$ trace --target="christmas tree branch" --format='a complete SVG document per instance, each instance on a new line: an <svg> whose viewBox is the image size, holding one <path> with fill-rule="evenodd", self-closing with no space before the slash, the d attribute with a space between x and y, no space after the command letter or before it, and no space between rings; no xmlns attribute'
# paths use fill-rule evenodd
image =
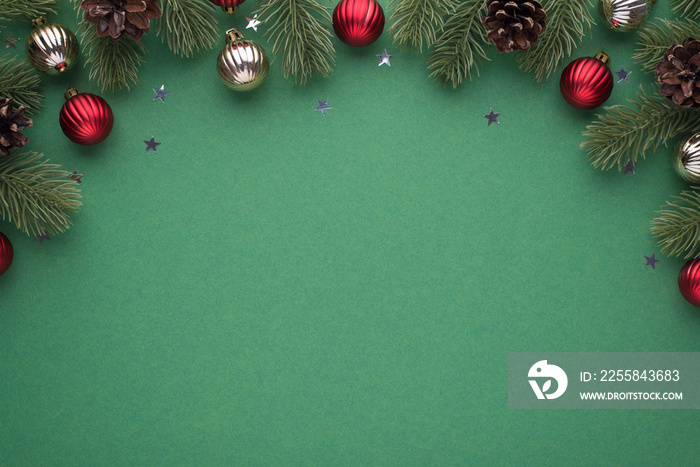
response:
<svg viewBox="0 0 700 467"><path fill-rule="evenodd" d="M593 166L608 170L617 164L618 170L629 160L636 162L640 156L645 158L645 152L650 149L656 150L662 144L677 135L698 128L700 124L700 113L693 109L683 108L658 95L649 96L641 88L636 101L630 101L636 108L620 105L605 108L605 113L596 115L597 120L588 126L583 135L587 138L580 146L586 150Z"/></svg>
<svg viewBox="0 0 700 467"><path fill-rule="evenodd" d="M0 0L0 20L5 20L21 18L31 20L39 16L45 16L51 13L56 13L57 4L57 0Z"/></svg>
<svg viewBox="0 0 700 467"><path fill-rule="evenodd" d="M195 52L206 49L211 49L217 40L217 20L213 13L214 9L213 4L203 0L162 0L160 4L163 16L158 20L158 34L165 40L166 36L169 48L178 55L188 57L193 56Z"/></svg>
<svg viewBox="0 0 700 467"><path fill-rule="evenodd" d="M632 58L637 62L642 64L642 69L646 71L653 71L657 65L663 58L664 53L673 45L682 43L687 37L700 37L700 26L697 22L688 19L684 20L672 20L660 19L657 23L653 23L646 26L639 32L638 48Z"/></svg>
<svg viewBox="0 0 700 467"><path fill-rule="evenodd" d="M315 74L326 78L333 67L335 50L331 41L331 33L329 25L331 21L329 10L315 0L261 0L256 13L270 25L266 34L273 42L271 52L275 55L282 54L282 68L285 78L290 79L293 75L295 83L305 84L307 80Z"/></svg>
<svg viewBox="0 0 700 467"><path fill-rule="evenodd" d="M651 233L658 239L662 252L675 256L684 255L685 259L697 257L700 252L700 193L696 191L699 187L692 187L690 191L683 191L680 196L674 197L676 202L669 202L661 208L668 208L658 211L659 216L652 221Z"/></svg>
<svg viewBox="0 0 700 467"><path fill-rule="evenodd" d="M680 15L687 17L696 17L700 16L700 0L670 0L673 5L673 12Z"/></svg>
<svg viewBox="0 0 700 467"><path fill-rule="evenodd" d="M422 51L423 41L428 48L435 41L436 31L444 26L444 16L455 6L452 0L391 0L390 5L394 10L390 19L391 25L388 30L395 42L412 50Z"/></svg>
<svg viewBox="0 0 700 467"><path fill-rule="evenodd" d="M5 98L13 98L17 104L25 106L29 115L35 112L41 107L44 96L39 92L40 78L33 68L24 60L19 61L14 58L10 58L6 55L0 58L0 99Z"/></svg>
<svg viewBox="0 0 700 467"><path fill-rule="evenodd" d="M541 2L547 14L547 27L540 37L537 43L532 46L523 54L518 57L519 68L526 72L533 72L538 82L548 78L558 67L561 62L572 55L573 50L581 44L583 37L595 23L591 15L588 0L545 0Z"/></svg>
<svg viewBox="0 0 700 467"><path fill-rule="evenodd" d="M76 211L81 204L77 183L69 178L70 173L59 169L60 166L40 160L44 155L31 152L16 154L0 159L0 211L3 219L7 219L28 235L35 235L46 230L53 233L62 232L69 228L71 224L67 211Z"/></svg>
<svg viewBox="0 0 700 467"><path fill-rule="evenodd" d="M428 69L433 70L430 75L446 85L449 81L455 90L468 76L471 80L471 72L474 67L478 73L478 63L483 59L489 60L482 44L487 44L486 31L482 24L485 11L485 2L478 0L466 0L459 4L440 30L439 37L434 43L428 59Z"/></svg>
<svg viewBox="0 0 700 467"><path fill-rule="evenodd" d="M82 20L79 29L82 40L82 51L85 57L85 67L90 66L89 79L97 81L102 90L119 90L123 88L130 89L130 83L138 82L138 69L144 61L143 56L147 48L139 42L128 40L112 40L109 36L103 37L98 37L94 25Z"/></svg>

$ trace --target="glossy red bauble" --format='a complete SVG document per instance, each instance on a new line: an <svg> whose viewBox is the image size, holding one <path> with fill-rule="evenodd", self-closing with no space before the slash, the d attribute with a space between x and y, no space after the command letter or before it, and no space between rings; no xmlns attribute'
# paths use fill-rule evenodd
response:
<svg viewBox="0 0 700 467"><path fill-rule="evenodd" d="M684 265L679 274L678 281L679 290L684 298L690 303L696 306L700 306L700 258L690 260Z"/></svg>
<svg viewBox="0 0 700 467"><path fill-rule="evenodd" d="M210 0L213 4L218 6L222 8L225 12L233 14L239 5L243 3L246 0Z"/></svg>
<svg viewBox="0 0 700 467"><path fill-rule="evenodd" d="M341 0L336 6L333 13L333 28L338 38L346 44L356 47L361 47L369 45L376 41L383 31L385 20L383 9L376 0Z"/></svg>
<svg viewBox="0 0 700 467"><path fill-rule="evenodd" d="M93 145L101 142L108 137L112 129L114 118L111 108L104 99L96 95L88 93L80 93L72 87L66 94L67 100L60 111L60 125L65 135L75 143L83 145Z"/></svg>
<svg viewBox="0 0 700 467"><path fill-rule="evenodd" d="M0 276L7 271L11 265L13 260L13 248L8 238L0 231Z"/></svg>
<svg viewBox="0 0 700 467"><path fill-rule="evenodd" d="M560 83L560 88L562 95L567 102L574 107L585 110L596 108L606 102L612 93L613 85L613 76L607 65L608 57L602 53L594 57L582 57L571 62L562 72Z"/></svg>

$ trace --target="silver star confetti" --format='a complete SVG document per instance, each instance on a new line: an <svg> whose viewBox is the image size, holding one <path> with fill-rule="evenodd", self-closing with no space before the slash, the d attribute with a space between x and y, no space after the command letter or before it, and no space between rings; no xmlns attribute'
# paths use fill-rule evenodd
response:
<svg viewBox="0 0 700 467"><path fill-rule="evenodd" d="M313 109L316 111L321 111L323 115L324 117L325 115L327 110L331 110L333 108L328 105L328 100L330 99L327 99L323 101L317 99L318 104L317 108Z"/></svg>
<svg viewBox="0 0 700 467"><path fill-rule="evenodd" d="M46 241L50 240L50 239L46 230L45 229L42 233L38 234L35 235L35 239L36 237L40 242L40 244L43 244L43 241L46 240Z"/></svg>
<svg viewBox="0 0 700 467"><path fill-rule="evenodd" d="M16 43L21 39L13 37L12 33L9 34L11 35L7 38L3 39L6 43L6 47L5 48L7 49L11 47L16 49Z"/></svg>
<svg viewBox="0 0 700 467"><path fill-rule="evenodd" d="M164 85L162 85L160 89L157 89L153 88L153 92L154 91L156 95L153 99L154 100L160 99L162 103L165 103L164 98L169 95L170 95L170 93L165 91L164 89Z"/></svg>
<svg viewBox="0 0 700 467"><path fill-rule="evenodd" d="M142 142L146 143L147 147L145 152L147 152L151 150L155 153L157 153L157 146L163 143L157 142L155 140L153 135L150 141L145 140Z"/></svg>
<svg viewBox="0 0 700 467"><path fill-rule="evenodd" d="M644 255L644 256L647 261L644 267L651 266L653 270L654 269L655 269L656 262L657 263L661 261L655 258L655 253L653 253L651 257Z"/></svg>
<svg viewBox="0 0 700 467"><path fill-rule="evenodd" d="M491 107L489 114L483 115L483 117L488 119L488 126L489 126L493 123L500 125L500 123L498 120L498 116L502 113L494 113L492 108Z"/></svg>
<svg viewBox="0 0 700 467"><path fill-rule="evenodd" d="M392 57L393 59L393 55L388 55L386 50L385 48L382 54L377 54L376 57L380 59L380 62L378 66L385 64L391 67L390 60Z"/></svg>
<svg viewBox="0 0 700 467"><path fill-rule="evenodd" d="M636 175L635 167L637 166L637 163L632 163L632 160L627 160L629 161L625 164L624 169L625 169L624 174L633 173L631 174Z"/></svg>
<svg viewBox="0 0 700 467"><path fill-rule="evenodd" d="M624 66L622 66L620 71L616 72L612 72L618 77L617 83L619 83L624 80L624 81L629 82L628 80L628 76L633 72L629 71L624 71Z"/></svg>
<svg viewBox="0 0 700 467"><path fill-rule="evenodd" d="M255 14L253 18L250 18L246 17L247 22L248 20L248 26L247 24L246 29L252 28L255 32L257 32L257 28L261 23L261 22L257 20L257 14Z"/></svg>
<svg viewBox="0 0 700 467"><path fill-rule="evenodd" d="M85 175L81 173L79 174L75 169L73 173L74 174L69 174L68 177L79 184L82 184L82 180L80 179Z"/></svg>

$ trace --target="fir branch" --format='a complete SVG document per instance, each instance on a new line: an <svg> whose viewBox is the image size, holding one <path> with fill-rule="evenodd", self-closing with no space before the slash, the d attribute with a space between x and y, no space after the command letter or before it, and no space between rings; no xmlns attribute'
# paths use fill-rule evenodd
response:
<svg viewBox="0 0 700 467"><path fill-rule="evenodd" d="M691 187L691 191L683 191L680 196L674 197L675 202L669 202L661 208L667 208L656 212L660 215L652 221L651 232L658 241L662 252L675 256L684 255L685 259L697 257L700 252L700 193L696 191L699 187Z"/></svg>
<svg viewBox="0 0 700 467"><path fill-rule="evenodd" d="M166 36L169 48L175 53L181 56L188 57L193 56L195 52L213 47L217 39L217 20L213 13L214 7L211 2L200 0L163 0L161 4L162 16L158 21L158 34L165 40Z"/></svg>
<svg viewBox="0 0 700 467"><path fill-rule="evenodd" d="M5 20L21 18L31 20L37 17L56 13L57 4L57 0L0 0L0 20Z"/></svg>
<svg viewBox="0 0 700 467"><path fill-rule="evenodd" d="M81 204L79 200L81 196L76 182L69 178L69 173L60 169L58 165L51 164L41 159L44 155L32 152L27 152L0 159L0 211L3 220L7 219L28 235L34 235L46 230L52 233L64 232L72 223L66 211L76 211Z"/></svg>
<svg viewBox="0 0 700 467"><path fill-rule="evenodd" d="M435 41L436 31L444 26L444 16L455 7L453 0L390 0L390 6L395 8L390 19L391 25L388 30L395 42L402 46L406 46L410 49L422 52L423 42L429 47Z"/></svg>
<svg viewBox="0 0 700 467"><path fill-rule="evenodd" d="M671 3L674 5L672 9L674 13L678 14L682 16L691 17L696 17L700 16L700 0L671 0Z"/></svg>
<svg viewBox="0 0 700 467"><path fill-rule="evenodd" d="M596 115L597 120L588 125L584 135L587 139L581 143L581 148L586 150L593 166L607 171L617 164L619 170L629 160L636 162L640 156L645 158L645 152L650 149L656 150L662 144L677 135L698 128L700 124L700 113L693 109L683 108L659 95L649 96L640 88L637 101L628 100L637 108L621 105L617 105L605 108L605 113Z"/></svg>
<svg viewBox="0 0 700 467"><path fill-rule="evenodd" d="M140 42L125 39L114 41L108 36L98 37L94 25L82 20L79 29L82 40L82 50L85 57L85 67L90 66L89 79L96 81L102 90L119 90L123 88L130 89L130 83L138 82L138 69L144 61L143 56L146 50L145 46Z"/></svg>
<svg viewBox="0 0 700 467"><path fill-rule="evenodd" d="M533 72L536 81L540 82L548 78L558 67L563 60L571 56L574 49L580 45L585 34L595 23L591 15L588 0L546 0L541 2L547 14L547 27L540 37L537 43L532 46L523 54L518 57L519 68L526 72Z"/></svg>
<svg viewBox="0 0 700 467"><path fill-rule="evenodd" d="M326 78L333 67L335 50L331 40L332 35L330 29L331 17L328 8L324 7L316 0L262 0L256 12L267 24L271 23L265 35L273 41L271 50L272 54L277 55L282 54L282 68L285 78L290 79L293 75L295 83L305 84L307 80L315 74Z"/></svg>
<svg viewBox="0 0 700 467"><path fill-rule="evenodd" d="M467 78L471 79L472 67L479 74L479 62L483 59L489 60L483 45L487 43L486 31L482 24L485 11L485 2L478 0L466 0L458 5L441 28L439 37L434 43L428 61L428 69L434 71L429 75L446 85L449 81L455 89Z"/></svg>
<svg viewBox="0 0 700 467"><path fill-rule="evenodd" d="M660 19L657 23L653 23L646 26L640 31L639 36L638 47L633 57L636 62L642 64L642 69L646 71L653 71L657 65L663 58L664 53L673 45L682 43L685 38L692 37L700 37L700 26L697 22L688 19L684 20L672 20Z"/></svg>
<svg viewBox="0 0 700 467"><path fill-rule="evenodd" d="M25 106L29 114L33 114L41 107L44 96L39 92L40 78L35 70L24 60L19 61L6 55L0 58L0 99L5 98L13 98L17 104Z"/></svg>

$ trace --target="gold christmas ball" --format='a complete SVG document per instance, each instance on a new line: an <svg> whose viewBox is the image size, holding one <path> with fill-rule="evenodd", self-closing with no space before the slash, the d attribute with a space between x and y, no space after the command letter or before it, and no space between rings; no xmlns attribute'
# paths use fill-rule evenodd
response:
<svg viewBox="0 0 700 467"><path fill-rule="evenodd" d="M692 183L700 183L700 133L695 133L684 136L678 143L672 155L673 159L673 165L676 172L685 180Z"/></svg>
<svg viewBox="0 0 700 467"><path fill-rule="evenodd" d="M599 0L599 11L601 16L612 30L623 32L631 31L638 28L642 25L649 13L652 6L657 0Z"/></svg>
<svg viewBox="0 0 700 467"><path fill-rule="evenodd" d="M269 70L269 61L265 50L255 42L243 39L242 35L234 28L227 32L227 44L218 56L217 67L220 76L225 85L236 91L249 91L259 86L265 79Z"/></svg>
<svg viewBox="0 0 700 467"><path fill-rule="evenodd" d="M64 72L71 68L78 60L80 46L78 40L73 32L61 25L53 23L47 23L44 17L40 17L32 21L32 30L26 42L26 51L29 62L38 71L52 75L56 75Z"/></svg>

